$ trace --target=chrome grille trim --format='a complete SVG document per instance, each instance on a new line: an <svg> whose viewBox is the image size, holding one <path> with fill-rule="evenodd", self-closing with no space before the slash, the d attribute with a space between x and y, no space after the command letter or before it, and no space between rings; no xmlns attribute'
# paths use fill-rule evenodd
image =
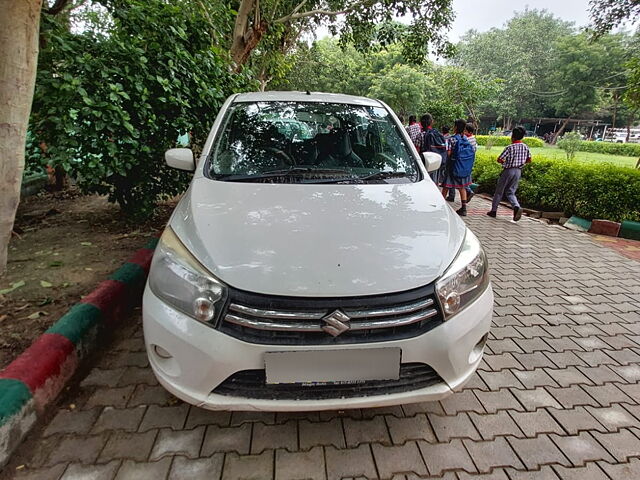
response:
<svg viewBox="0 0 640 480"><path fill-rule="evenodd" d="M434 299L429 298L422 301L407 305L371 310L352 310L344 309L344 313L353 319L358 318L368 318L379 317L409 313L428 307L434 304Z"/></svg>
<svg viewBox="0 0 640 480"><path fill-rule="evenodd" d="M275 310L265 310L253 308L238 304L230 304L228 310L260 318L281 319L294 320L298 319L307 320L313 320L320 319L327 314L324 312L299 312Z"/></svg>
<svg viewBox="0 0 640 480"><path fill-rule="evenodd" d="M313 332L322 333L324 324L320 322L300 322L287 320L319 320L328 313L308 313L309 317L305 319L305 313L255 309L236 304L231 304L228 311L240 312L253 317L249 318L229 313L224 317L224 321L245 327L265 331ZM349 330L353 331L400 327L423 321L438 314L437 309L428 309L410 315L394 316L388 319L351 321ZM432 298L419 302L403 306L372 310L371 318L379 318L383 316L389 316L414 312L434 304ZM366 310L351 311L345 310L346 314L353 318L367 318ZM267 315L260 315L263 311ZM358 317L352 314L357 313Z"/></svg>

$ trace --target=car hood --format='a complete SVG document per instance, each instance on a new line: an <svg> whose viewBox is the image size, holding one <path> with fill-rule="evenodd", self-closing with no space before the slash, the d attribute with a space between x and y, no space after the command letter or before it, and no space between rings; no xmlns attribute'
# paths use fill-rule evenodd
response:
<svg viewBox="0 0 640 480"><path fill-rule="evenodd" d="M445 202L435 186L428 180L406 184L319 185L305 184L264 184L216 181L201 177L194 180L169 222L178 236L197 259L220 280L233 287L252 292L275 295L326 297L370 295L403 291L426 285L438 278L453 260L463 240L465 225Z"/></svg>

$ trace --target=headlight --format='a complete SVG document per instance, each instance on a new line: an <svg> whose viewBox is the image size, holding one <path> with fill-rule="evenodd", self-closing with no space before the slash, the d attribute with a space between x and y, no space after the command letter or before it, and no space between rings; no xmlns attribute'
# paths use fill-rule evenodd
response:
<svg viewBox="0 0 640 480"><path fill-rule="evenodd" d="M436 291L446 319L454 315L464 308L479 296L487 287L489 282L487 257L477 238L471 231L467 229L463 244L456 258L443 275L436 283Z"/></svg>
<svg viewBox="0 0 640 480"><path fill-rule="evenodd" d="M224 302L226 291L225 287L217 280L195 259L178 238L171 228L167 227L161 237L152 261L149 278L149 285L154 294L176 309L202 322L208 322L215 318Z"/></svg>

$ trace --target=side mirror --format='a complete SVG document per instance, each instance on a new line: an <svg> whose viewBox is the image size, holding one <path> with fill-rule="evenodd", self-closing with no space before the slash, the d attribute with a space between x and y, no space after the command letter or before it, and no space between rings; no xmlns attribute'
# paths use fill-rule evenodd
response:
<svg viewBox="0 0 640 480"><path fill-rule="evenodd" d="M422 155L427 172L432 172L437 170L441 167L442 158L440 155L434 152L422 152L421 156Z"/></svg>
<svg viewBox="0 0 640 480"><path fill-rule="evenodd" d="M166 151L165 154L165 160L168 166L178 169L193 172L195 169L195 165L194 156L192 150L188 148L174 148Z"/></svg>

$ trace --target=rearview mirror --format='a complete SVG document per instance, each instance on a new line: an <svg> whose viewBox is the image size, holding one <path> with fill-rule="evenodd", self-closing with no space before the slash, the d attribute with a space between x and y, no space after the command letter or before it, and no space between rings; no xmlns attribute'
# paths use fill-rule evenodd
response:
<svg viewBox="0 0 640 480"><path fill-rule="evenodd" d="M188 148L175 148L165 151L165 160L168 166L178 169L193 172L195 168L194 156L192 150Z"/></svg>
<svg viewBox="0 0 640 480"><path fill-rule="evenodd" d="M442 158L440 155L434 152L422 152L422 155L427 172L432 172L437 170L441 167Z"/></svg>

